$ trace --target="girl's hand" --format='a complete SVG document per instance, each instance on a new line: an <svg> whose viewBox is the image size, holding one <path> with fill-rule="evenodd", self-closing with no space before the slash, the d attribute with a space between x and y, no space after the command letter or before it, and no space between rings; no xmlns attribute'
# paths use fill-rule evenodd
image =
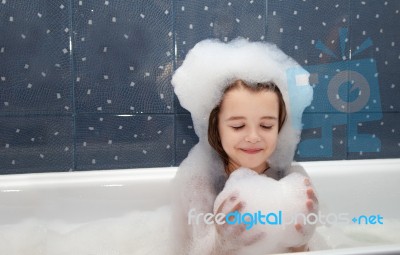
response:
<svg viewBox="0 0 400 255"><path fill-rule="evenodd" d="M266 234L262 232L255 232L253 230L246 230L246 224L229 224L225 222L224 224L216 224L216 230L220 237L221 243L226 247L226 243L229 243L231 247L238 247L249 246L253 244L262 239ZM243 214L245 203L238 198L238 194L234 193L226 198L221 204L218 208L216 214L221 213L227 215L236 211ZM245 231L253 231L253 232L249 233L245 233Z"/></svg>
<svg viewBox="0 0 400 255"><path fill-rule="evenodd" d="M307 197L306 203L306 207L308 211L308 213L316 213L318 209L318 201L315 195L314 189L312 187L309 178L305 178L304 180L304 184L308 187L306 191ZM296 252L307 251L309 250L307 244L306 244L299 247L294 247L288 248L292 252ZM295 226L296 231L304 235L306 234L303 225L299 223L296 223Z"/></svg>

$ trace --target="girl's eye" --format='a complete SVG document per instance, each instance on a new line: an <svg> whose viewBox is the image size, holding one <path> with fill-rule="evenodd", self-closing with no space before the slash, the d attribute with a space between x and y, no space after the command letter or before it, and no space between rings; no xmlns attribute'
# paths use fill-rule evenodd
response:
<svg viewBox="0 0 400 255"><path fill-rule="evenodd" d="M268 126L262 125L261 126L263 129L267 129L268 130L272 128L272 126Z"/></svg>
<svg viewBox="0 0 400 255"><path fill-rule="evenodd" d="M239 126L233 126L231 127L235 130L239 130L245 126L243 125Z"/></svg>

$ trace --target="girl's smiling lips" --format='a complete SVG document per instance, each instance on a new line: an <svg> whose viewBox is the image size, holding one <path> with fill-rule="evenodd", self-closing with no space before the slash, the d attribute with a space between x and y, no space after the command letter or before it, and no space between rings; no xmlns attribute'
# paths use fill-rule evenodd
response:
<svg viewBox="0 0 400 255"><path fill-rule="evenodd" d="M242 148L241 150L246 153L251 154L255 154L261 151L263 149L259 148Z"/></svg>

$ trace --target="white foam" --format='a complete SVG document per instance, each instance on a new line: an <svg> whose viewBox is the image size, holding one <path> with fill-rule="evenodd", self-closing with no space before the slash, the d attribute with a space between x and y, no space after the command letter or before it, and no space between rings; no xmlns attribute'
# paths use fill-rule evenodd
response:
<svg viewBox="0 0 400 255"><path fill-rule="evenodd" d="M246 236L254 235L260 233L265 233L264 238L251 246L243 247L238 254L251 254L274 253L285 252L291 247L298 247L307 243L314 231L316 225L307 225L303 227L303 233L297 232L291 219L296 217L296 214L306 215L309 213L306 204L307 198L306 191L307 187L304 183L305 177L298 173L291 174L279 181L275 180L264 175L260 175L249 169L241 168L234 171L229 178L223 190L217 197L214 208L214 213L221 205L222 201L230 201L230 197L236 198L231 205L224 204L225 207L232 208L235 203L242 202L244 206L241 210L241 213L249 213L253 214L259 211L265 215L272 213L271 224L255 224L249 229L242 234ZM281 223L276 222L276 216L280 216Z"/></svg>
<svg viewBox="0 0 400 255"><path fill-rule="evenodd" d="M15 255L86 255L90 254L103 255L149 255L170 254L170 225L171 211L169 205L153 211L132 212L117 218L112 218L88 222L79 226L61 221L56 223L35 219L26 219L17 224L0 226L0 254ZM380 226L374 225L367 226L353 225L318 226L315 234L309 243L311 250L320 250L391 244L400 244L400 219L385 219L385 224Z"/></svg>

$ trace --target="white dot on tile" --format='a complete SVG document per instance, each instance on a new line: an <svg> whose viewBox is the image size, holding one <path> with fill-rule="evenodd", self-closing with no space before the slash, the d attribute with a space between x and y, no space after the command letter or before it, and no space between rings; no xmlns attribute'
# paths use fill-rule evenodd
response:
<svg viewBox="0 0 400 255"><path fill-rule="evenodd" d="M118 129L121 130L123 129L123 126L120 125Z"/></svg>
<svg viewBox="0 0 400 255"><path fill-rule="evenodd" d="M92 25L93 23L93 21L92 20L88 20L88 25Z"/></svg>
<svg viewBox="0 0 400 255"><path fill-rule="evenodd" d="M9 102L4 102L4 104L7 108L9 106Z"/></svg>
<svg viewBox="0 0 400 255"><path fill-rule="evenodd" d="M204 10L207 11L208 11L209 7L208 9L208 6L204 6Z"/></svg>
<svg viewBox="0 0 400 255"><path fill-rule="evenodd" d="M116 21L116 17L112 17L112 22L115 23Z"/></svg>
<svg viewBox="0 0 400 255"><path fill-rule="evenodd" d="M109 1L105 1L106 2L104 3L107 7L109 5Z"/></svg>
<svg viewBox="0 0 400 255"><path fill-rule="evenodd" d="M65 48L61 51L65 54L69 53L67 52L69 51Z"/></svg>
<svg viewBox="0 0 400 255"><path fill-rule="evenodd" d="M147 151L145 150L141 151L144 153L142 154L147 154Z"/></svg>
<svg viewBox="0 0 400 255"><path fill-rule="evenodd" d="M161 134L163 132L160 130L156 132L158 133L156 134Z"/></svg>
<svg viewBox="0 0 400 255"><path fill-rule="evenodd" d="M189 29L193 29L193 24L189 24Z"/></svg>
<svg viewBox="0 0 400 255"><path fill-rule="evenodd" d="M152 117L150 116L149 115L147 119L148 121L152 120Z"/></svg>
<svg viewBox="0 0 400 255"><path fill-rule="evenodd" d="M112 140L108 140L108 144L110 145L114 142Z"/></svg>
<svg viewBox="0 0 400 255"><path fill-rule="evenodd" d="M186 144L186 140L183 140L182 143L185 144Z"/></svg>
<svg viewBox="0 0 400 255"><path fill-rule="evenodd" d="M92 164L96 164L96 159L92 159Z"/></svg>
<svg viewBox="0 0 400 255"><path fill-rule="evenodd" d="M5 148L9 148L10 146L11 145L7 144L6 143Z"/></svg>
<svg viewBox="0 0 400 255"><path fill-rule="evenodd" d="M104 80L108 80L109 78L109 76L107 75L103 75Z"/></svg>
<svg viewBox="0 0 400 255"><path fill-rule="evenodd" d="M40 158L44 158L44 155L42 154L40 154Z"/></svg>
<svg viewBox="0 0 400 255"><path fill-rule="evenodd" d="M104 53L106 53L108 49L107 47L104 47L103 50Z"/></svg>
<svg viewBox="0 0 400 255"><path fill-rule="evenodd" d="M127 39L130 37L126 34L124 34L124 38Z"/></svg>
<svg viewBox="0 0 400 255"><path fill-rule="evenodd" d="M65 147L64 150L65 151L69 151L69 147Z"/></svg>
<svg viewBox="0 0 400 255"><path fill-rule="evenodd" d="M56 93L57 99L61 99L61 94L60 93Z"/></svg>
<svg viewBox="0 0 400 255"><path fill-rule="evenodd" d="M135 85L134 81L133 83L132 81L130 84L131 87L134 87Z"/></svg>
<svg viewBox="0 0 400 255"><path fill-rule="evenodd" d="M62 3L59 7L60 9L64 9L65 7Z"/></svg>
<svg viewBox="0 0 400 255"><path fill-rule="evenodd" d="M169 13L169 11L167 9L164 13L166 14L164 15L168 15Z"/></svg>
<svg viewBox="0 0 400 255"><path fill-rule="evenodd" d="M9 18L10 23L11 22L15 21L14 20L14 19L11 15Z"/></svg>
<svg viewBox="0 0 400 255"><path fill-rule="evenodd" d="M169 149L170 149L170 145L167 145L166 148Z"/></svg>
<svg viewBox="0 0 400 255"><path fill-rule="evenodd" d="M141 12L140 16L143 20L145 17L146 16L142 13Z"/></svg>
<svg viewBox="0 0 400 255"><path fill-rule="evenodd" d="M26 39L26 35L22 34L21 35L22 39Z"/></svg>

